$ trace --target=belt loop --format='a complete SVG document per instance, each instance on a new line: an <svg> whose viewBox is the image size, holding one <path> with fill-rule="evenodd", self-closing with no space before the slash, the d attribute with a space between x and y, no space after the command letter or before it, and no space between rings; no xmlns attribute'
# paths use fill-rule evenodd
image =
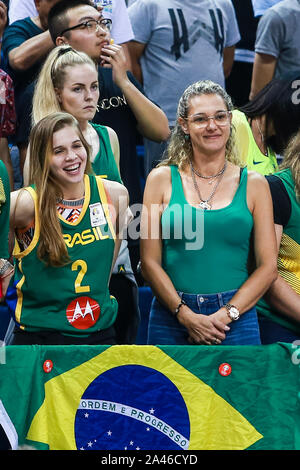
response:
<svg viewBox="0 0 300 470"><path fill-rule="evenodd" d="M217 296L218 294L218 300L220 308L224 306L224 303L222 293L218 293Z"/></svg>

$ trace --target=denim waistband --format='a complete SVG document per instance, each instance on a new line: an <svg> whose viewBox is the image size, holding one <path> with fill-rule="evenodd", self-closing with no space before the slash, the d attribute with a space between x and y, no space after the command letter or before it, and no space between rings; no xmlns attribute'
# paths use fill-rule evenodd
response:
<svg viewBox="0 0 300 470"><path fill-rule="evenodd" d="M220 308L230 301L230 299L234 296L238 289L217 293L209 294L194 294L177 291L181 299L188 303L197 303L199 307L204 304L217 304Z"/></svg>

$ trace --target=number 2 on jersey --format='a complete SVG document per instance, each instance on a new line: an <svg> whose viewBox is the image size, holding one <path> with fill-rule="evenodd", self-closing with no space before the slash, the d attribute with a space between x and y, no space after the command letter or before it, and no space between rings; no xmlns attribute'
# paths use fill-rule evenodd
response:
<svg viewBox="0 0 300 470"><path fill-rule="evenodd" d="M76 271L79 269L78 275L77 276L75 280L75 285L74 285L76 294L77 293L83 293L90 292L90 286L86 286L82 285L82 282L85 275L88 269L87 264L84 260L78 260L72 263L72 271Z"/></svg>

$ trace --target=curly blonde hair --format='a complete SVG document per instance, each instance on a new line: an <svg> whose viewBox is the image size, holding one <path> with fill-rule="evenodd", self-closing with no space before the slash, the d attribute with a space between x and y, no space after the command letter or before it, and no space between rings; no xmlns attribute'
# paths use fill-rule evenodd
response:
<svg viewBox="0 0 300 470"><path fill-rule="evenodd" d="M186 138L186 135L178 121L178 118L187 119L191 98L204 94L214 94L220 96L223 100L228 111L233 111L233 106L231 98L221 86L209 80L203 80L191 84L184 92L179 101L177 112L177 121L170 138L169 143L164 155L166 158L158 165L177 165L180 170L182 168L192 160L193 152L191 140ZM235 131L234 127L232 124L229 138L226 144L225 157L227 160L239 166L243 166L239 159L237 154L234 135Z"/></svg>

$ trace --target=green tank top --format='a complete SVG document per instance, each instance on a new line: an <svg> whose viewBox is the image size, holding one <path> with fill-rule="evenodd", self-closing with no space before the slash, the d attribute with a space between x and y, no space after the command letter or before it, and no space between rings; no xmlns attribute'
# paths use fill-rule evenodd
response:
<svg viewBox="0 0 300 470"><path fill-rule="evenodd" d="M62 267L56 267L48 266L37 257L37 250L39 242L40 226L37 208L37 196L35 190L31 187L25 189L33 196L35 204L35 228L33 240L25 251L21 252L17 242L14 252L16 260L16 271L15 276L17 295L17 303L15 311L15 319L22 329L29 331L54 330L74 336L85 335L107 328L113 324L117 313L117 301L109 295L108 285L115 243L115 234L109 213L106 195L101 178L85 175L85 199L81 213L77 221L73 223L67 222L58 214L64 239L67 247L70 260L68 264Z"/></svg>
<svg viewBox="0 0 300 470"><path fill-rule="evenodd" d="M96 131L99 137L100 147L99 151L92 163L92 167L95 174L100 176L103 178L118 182L122 184L122 182L118 168L113 154L111 146L108 132L106 127L98 124L90 123Z"/></svg>
<svg viewBox="0 0 300 470"><path fill-rule="evenodd" d="M284 185L290 199L291 205L291 214L288 223L284 226L278 256L277 266L279 275L283 278L298 295L300 295L300 205L295 193L295 184L290 169L284 169L275 174L276 177L280 178ZM290 329L300 335L300 329L299 322L296 322L283 315L271 306L262 297L257 304L257 309L260 314L269 318L273 321L285 327Z"/></svg>
<svg viewBox="0 0 300 470"><path fill-rule="evenodd" d="M252 170L264 175L272 174L278 170L278 165L276 155L268 146L268 155L263 154L256 143L252 131L245 114L235 109L232 113L232 123L235 129L235 144L237 148L237 152L242 162L247 166L248 170Z"/></svg>
<svg viewBox="0 0 300 470"><path fill-rule="evenodd" d="M161 218L163 243L162 266L171 279L176 290L188 293L208 294L223 292L239 288L248 278L247 266L251 233L253 226L253 219L247 205L247 168L242 171L239 186L231 203L226 208L205 211L191 206L186 200L184 193L180 174L176 166L171 166L172 192L170 201Z"/></svg>

